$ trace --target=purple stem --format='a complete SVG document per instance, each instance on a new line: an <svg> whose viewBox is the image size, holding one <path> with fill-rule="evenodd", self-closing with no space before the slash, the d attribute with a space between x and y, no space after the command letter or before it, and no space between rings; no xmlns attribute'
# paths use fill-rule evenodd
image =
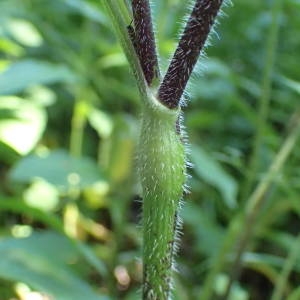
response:
<svg viewBox="0 0 300 300"><path fill-rule="evenodd" d="M159 69L154 35L152 23L151 12L149 0L132 0L132 7L134 24L135 36L136 49L140 62L145 78L150 87L155 79L159 78Z"/></svg>
<svg viewBox="0 0 300 300"><path fill-rule="evenodd" d="M175 108L180 105L180 101L188 81L197 61L201 51L202 50L222 4L223 0L196 0L195 4L185 28L177 48L172 59L167 72L159 88L158 95L159 100L165 105L170 108Z"/></svg>

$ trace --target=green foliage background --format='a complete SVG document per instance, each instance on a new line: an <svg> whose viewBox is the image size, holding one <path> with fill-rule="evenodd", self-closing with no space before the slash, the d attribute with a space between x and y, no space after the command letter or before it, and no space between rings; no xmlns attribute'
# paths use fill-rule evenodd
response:
<svg viewBox="0 0 300 300"><path fill-rule="evenodd" d="M91 0L0 0L0 280L0 300L23 299L34 291L40 291L57 299L139 299L142 266L139 259L141 243L139 223L141 211L140 190L135 170L135 155L139 124L140 103L136 86L101 1ZM221 17L206 52L207 58L202 57L188 90L189 104L184 109L186 130L189 136L191 153L190 160L194 165L189 182L191 193L186 196L182 217L184 222L182 241L177 262L175 299L199 299L209 270L216 264L219 250L233 216L241 212L250 193L264 175L294 124L292 116L299 108L300 80L299 58L300 48L300 2L296 0L284 0L279 13L278 43L269 41L275 2L270 0L236 0L224 9L225 16ZM273 291L283 282L284 299L300 299L299 215L300 211L300 158L298 141L291 155L264 196L264 204L255 223L255 231L243 257L241 277L234 283L230 299L271 299ZM161 65L166 69L170 56L174 50L189 1L166 0L152 1ZM224 292L235 249L234 245L227 255L224 268L214 279L214 292L220 295ZM267 98L265 123L260 121L259 106ZM269 79L267 69L272 66L271 53L276 52L274 67ZM288 261L290 268L285 282L282 270ZM254 147L257 151L251 168L251 159Z"/></svg>

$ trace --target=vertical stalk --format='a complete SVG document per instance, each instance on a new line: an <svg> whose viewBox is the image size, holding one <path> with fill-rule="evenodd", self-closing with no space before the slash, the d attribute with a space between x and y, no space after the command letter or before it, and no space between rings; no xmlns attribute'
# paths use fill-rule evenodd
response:
<svg viewBox="0 0 300 300"><path fill-rule="evenodd" d="M83 140L84 132L85 125L86 123L87 105L85 101L81 100L77 100L74 105L73 115L72 117L71 126L70 147L70 154L76 157L80 157L81 156Z"/></svg>
<svg viewBox="0 0 300 300"><path fill-rule="evenodd" d="M186 24L185 28L178 45L162 83L159 88L158 95L159 100L165 105L170 108L174 108L178 106L189 79L207 39L222 4L224 0L196 0L190 16Z"/></svg>
<svg viewBox="0 0 300 300"><path fill-rule="evenodd" d="M143 284L143 300L169 300L171 295L173 258L176 247L178 220L177 214L184 189L186 178L185 148L181 138L179 121L180 111L179 102L194 67L220 8L223 0L195 0L195 4L185 30L161 86L157 89L160 77L150 10L149 0L132 0L132 10L134 27L126 23L121 8L117 5L115 0L104 0L125 53L135 74L143 104L142 125L138 150L139 173L143 191L143 261L144 265Z"/></svg>
<svg viewBox="0 0 300 300"><path fill-rule="evenodd" d="M152 98L152 104L145 107L143 113L142 126L139 145L139 170L143 191L143 261L144 265L143 282L143 300L165 300L170 299L171 288L172 284L172 271L174 251L176 247L177 212L179 207L179 203L183 193L183 186L185 182L185 155L184 146L181 141L179 136L176 132L176 123L179 112L178 110L170 110L159 103L156 99Z"/></svg>
<svg viewBox="0 0 300 300"><path fill-rule="evenodd" d="M155 37L154 36L152 21L150 5L148 0L132 0L132 6L134 25L136 49L140 62L145 78L149 86L153 86L153 83L158 83L160 75L158 61L156 51Z"/></svg>
<svg viewBox="0 0 300 300"><path fill-rule="evenodd" d="M70 150L70 154L75 157L81 157L85 125L86 125L88 108L88 103L84 100L79 100L77 99L74 105L73 114L71 122ZM67 235L73 238L78 238L79 234L78 229L78 224L80 217L79 209L75 201L79 196L80 191L78 187L74 186L69 186L68 193L68 197L71 201L66 204L63 213L63 217L64 229Z"/></svg>
<svg viewBox="0 0 300 300"><path fill-rule="evenodd" d="M249 170L243 191L243 199L247 198L252 187L258 170L259 160L259 155L261 147L262 147L265 130L268 114L270 104L272 85L272 74L275 62L276 53L278 41L279 25L279 18L282 4L282 0L274 0L271 13L272 20L266 46L266 58L263 73L261 91L261 96L259 100L258 109L258 116L257 121L256 134L254 139L253 150L251 157L250 156Z"/></svg>

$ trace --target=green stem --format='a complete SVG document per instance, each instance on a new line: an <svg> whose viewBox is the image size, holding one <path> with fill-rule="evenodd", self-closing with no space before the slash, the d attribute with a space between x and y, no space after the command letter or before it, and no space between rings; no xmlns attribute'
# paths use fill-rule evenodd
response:
<svg viewBox="0 0 300 300"><path fill-rule="evenodd" d="M85 101L81 100L75 102L72 119L71 124L70 148L70 154L76 157L80 157L82 152L83 138L84 134L84 130L86 122L87 110L88 105Z"/></svg>
<svg viewBox="0 0 300 300"><path fill-rule="evenodd" d="M287 284L288 278L292 270L294 265L296 264L300 250L300 233L297 238L295 240L292 248L286 260L282 270L279 276L276 284L275 289L272 295L271 300L279 300L283 299L283 295Z"/></svg>
<svg viewBox="0 0 300 300"><path fill-rule="evenodd" d="M279 25L279 18L282 4L282 0L274 0L274 2L271 13L272 18L272 22L270 28L269 38L267 39L266 52L266 59L264 68L263 73L261 92L261 96L259 100L258 114L256 131L256 135L254 139L253 151L250 160L249 166L249 170L243 191L243 195L242 199L246 199L250 192L257 174L259 163L259 156L262 145L264 140L264 136L268 114L270 104L272 85L272 74L274 66L277 46L278 41Z"/></svg>
<svg viewBox="0 0 300 300"><path fill-rule="evenodd" d="M172 283L172 271L174 251L176 248L176 242L177 214L181 197L183 193L183 186L185 182L185 155L184 146L181 141L179 136L176 132L176 122L179 114L179 110L171 110L162 105L154 98L147 100L152 105L146 105L144 108L139 146L139 170L143 191L143 239L144 243L143 250L144 274L143 283L143 300L157 299L164 300L170 299L170 295Z"/></svg>

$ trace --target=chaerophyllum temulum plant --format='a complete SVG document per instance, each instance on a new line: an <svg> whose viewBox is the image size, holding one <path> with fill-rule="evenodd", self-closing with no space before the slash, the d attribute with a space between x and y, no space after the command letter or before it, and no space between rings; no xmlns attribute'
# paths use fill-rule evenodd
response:
<svg viewBox="0 0 300 300"><path fill-rule="evenodd" d="M182 109L184 102L184 95L187 83L195 66L222 5L222 0L195 0L176 49L165 75L161 75L158 61L149 0L104 0L116 32L136 79L143 105L141 130L138 148L138 155L139 175L142 187L143 211L142 223L143 233L143 299L153 299L162 300L171 298L172 282L172 274L174 267L174 256L178 239L177 234L180 222L178 212L185 189L187 175L186 174L187 163L184 133L181 127Z"/></svg>

